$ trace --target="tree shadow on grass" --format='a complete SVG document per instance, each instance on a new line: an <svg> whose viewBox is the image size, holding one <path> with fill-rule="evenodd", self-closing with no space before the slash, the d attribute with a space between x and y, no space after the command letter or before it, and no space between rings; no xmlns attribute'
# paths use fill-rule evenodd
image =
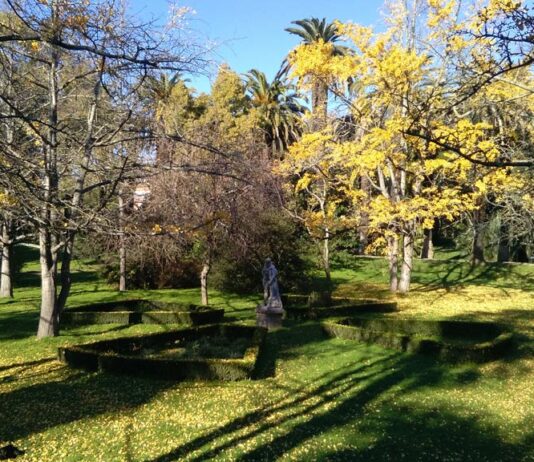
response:
<svg viewBox="0 0 534 462"><path fill-rule="evenodd" d="M35 366L44 364L55 360L54 356L49 358L44 358L32 361L21 363L14 363L4 366L0 366L0 372L2 372L14 369L18 369L17 372L19 373L30 368Z"/></svg>
<svg viewBox="0 0 534 462"><path fill-rule="evenodd" d="M373 438L373 442L367 445L358 444L357 434L352 438L354 447L337 451L325 449L316 460L341 461L383 461L387 460L417 462L438 461L475 462L481 461L510 462L533 460L534 453L531 443L533 432L517 445L505 441L499 437L497 429L481 425L476 417L467 417L459 416L447 411L438 409L429 411L404 407L385 407L377 416L369 416L358 430L363 434ZM240 460L254 460L245 457ZM347 439L350 445L350 434Z"/></svg>
<svg viewBox="0 0 534 462"><path fill-rule="evenodd" d="M325 374L319 378L324 380L321 385L309 391L306 386L301 386L300 389L288 388L287 390L292 396L239 417L215 430L182 445L167 454L151 460L151 462L166 462L179 460L192 452L202 448L209 444L210 449L193 460L199 461L217 457L223 451L241 443L258 437L275 427L281 425L295 418L304 413L303 409L307 412L311 412L321 404L306 404L313 398L321 393L329 392L331 398L335 398L335 392L332 387L336 381L344 381L357 371L363 372L368 366L359 366L347 371L337 370L330 374ZM338 389L338 393L348 386L346 385ZM272 419L280 413L280 418Z"/></svg>
<svg viewBox="0 0 534 462"><path fill-rule="evenodd" d="M486 263L479 265L472 265L464 261L429 261L423 263L419 261L419 265L425 265L424 268L420 267L413 271L412 282L419 284L418 290L423 291L431 291L441 288L452 290L457 287L460 288L465 285L484 285L496 288L509 289L534 290L534 276L512 271L515 267L511 264L495 263Z"/></svg>
<svg viewBox="0 0 534 462"><path fill-rule="evenodd" d="M253 375L253 379L257 380L264 379L271 377L275 377L276 373L276 363L280 347L279 343L273 333L269 333L267 339L259 356L256 365Z"/></svg>
<svg viewBox="0 0 534 462"><path fill-rule="evenodd" d="M0 342L18 340L30 337L35 336L37 331L39 316L38 312L30 311L16 311L14 312L2 312L0 318ZM61 332L71 337L80 337L94 335L96 332L83 333L70 332L71 329L75 330L84 326L70 326L61 325ZM102 326L109 326L105 330L97 332L99 333L115 331L119 331L131 327L128 325L99 325Z"/></svg>
<svg viewBox="0 0 534 462"><path fill-rule="evenodd" d="M226 457L224 452L240 447L253 447L239 457L241 461L275 460L315 439L316 453L312 455L303 452L301 457L292 456L297 460L445 460L449 454L452 460L464 461L473 460L512 461L523 460L528 451L527 439L523 444L514 445L501 440L496 429L481 425L477 417L465 417L437 407L432 402L418 406L396 406L395 398L414 391L452 386L467 386L479 380L480 374L476 366L453 368L425 357L383 351L379 354L372 350L353 364L335 369L307 381L276 381L271 385L283 393L283 397L237 418L177 447L171 451L146 462L167 462L187 459L197 461ZM289 358L299 354L298 348L320 340L316 328L310 325L296 325L291 329L281 330L270 334L277 346L279 358ZM343 442L339 451L330 448L327 435ZM319 436L323 444L317 444Z"/></svg>
<svg viewBox="0 0 534 462"><path fill-rule="evenodd" d="M38 312L30 311L15 311L11 312L0 312L0 341L15 340L25 338L36 334L39 316Z"/></svg>
<svg viewBox="0 0 534 462"><path fill-rule="evenodd" d="M322 328L318 323L310 322L303 323L293 320L284 320L284 327L268 333L266 342L262 353L259 359L255 378L260 379L276 376L276 369L277 361L281 359L286 360L303 355L299 350L300 347L305 347L323 342L328 342L328 338L323 335Z"/></svg>
<svg viewBox="0 0 534 462"><path fill-rule="evenodd" d="M411 282L418 285L416 290L424 292L443 288L450 291L459 290L466 285L487 285L495 288L506 289L534 290L534 267L530 265L507 263L489 262L472 266L469 261L456 259L438 260L425 260L415 259ZM354 257L343 261L341 265L335 264L331 265L339 271L333 273L333 284L335 288L348 283L359 285L387 284L387 264L386 259L362 257ZM314 285L319 288L325 284L324 277L317 275L314 279ZM354 273L350 275L344 274L343 270L350 270Z"/></svg>
<svg viewBox="0 0 534 462"><path fill-rule="evenodd" d="M109 324L103 325L93 324L89 324L85 326L70 326L67 328L63 328L62 332L69 337L86 337L92 341L95 341L94 335L107 334L113 332L118 332L129 329L133 325L127 324L121 324L115 325ZM106 326L105 330L100 330L96 332L84 332L83 329L80 333L75 331L81 328L82 329L85 327L89 327L92 326L100 326L98 327ZM161 325L165 326L164 324Z"/></svg>
<svg viewBox="0 0 534 462"><path fill-rule="evenodd" d="M444 460L469 461L510 461L525 460L530 449L526 438L524 443L515 445L503 441L498 435L497 429L481 425L478 417L464 417L434 406L416 407L395 404L395 400L387 397L393 387L402 387L402 394L425 387L438 386L441 382L453 379L463 385L478 380L478 375L464 372L448 379L440 366L420 363L419 358L405 358L395 357L381 363L389 372L366 375L369 383L359 390L340 385L339 379L347 379L342 376L328 382L328 398L335 403L329 410L317 413L310 407L303 409L300 415L294 413L288 422L276 422L275 427L290 422L286 431L279 432L276 437L240 457L239 461L276 460L319 436L324 443L317 448L313 460L366 461L402 460L411 461ZM328 437L343 441L340 447L348 446L353 448L338 450L329 448ZM379 407L372 407L373 401L386 396L385 402ZM314 392L318 398L326 397L324 390L319 389Z"/></svg>
<svg viewBox="0 0 534 462"><path fill-rule="evenodd" d="M26 288L30 287L35 288L39 288L41 283L39 271L25 271L20 273L15 276L15 286L18 288ZM73 284L77 284L88 283L92 282L96 283L100 282L98 275L93 271L73 271L71 274Z"/></svg>
<svg viewBox="0 0 534 462"><path fill-rule="evenodd" d="M174 382L128 377L127 381L123 377L98 373L88 373L81 371L64 371L67 377L59 381L52 377L47 381L0 393L0 438L5 441L22 439L32 434L75 421L92 417L102 414L122 411L137 407L149 401L158 393L174 385ZM50 374L56 373L59 368L50 369ZM47 371L39 373L41 381ZM25 378L33 379L31 374Z"/></svg>

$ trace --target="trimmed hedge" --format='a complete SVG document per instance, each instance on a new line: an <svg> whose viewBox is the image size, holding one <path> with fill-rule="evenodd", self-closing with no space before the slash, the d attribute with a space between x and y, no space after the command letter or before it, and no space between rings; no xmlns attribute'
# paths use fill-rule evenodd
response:
<svg viewBox="0 0 534 462"><path fill-rule="evenodd" d="M281 297L282 302L284 306L284 307L289 306L307 306L309 298L309 296L307 295L293 294L282 294Z"/></svg>
<svg viewBox="0 0 534 462"><path fill-rule="evenodd" d="M61 322L64 324L73 324L77 325L84 324L119 324L123 325L136 324L141 313L136 313L131 311L101 312L78 312L64 311L61 316Z"/></svg>
<svg viewBox="0 0 534 462"><path fill-rule="evenodd" d="M311 306L306 306L290 305L284 306L288 317L299 319L316 319L330 317L338 317L351 316L363 313L378 313L393 312L397 310L397 304L393 302L384 302L369 300L343 299L333 299L333 303L339 303L328 306L319 307Z"/></svg>
<svg viewBox="0 0 534 462"><path fill-rule="evenodd" d="M379 301L375 299L358 299L342 297L335 297L326 292L312 292L309 294L282 294L281 297L284 306L300 308L323 307L327 307L354 304L375 303Z"/></svg>
<svg viewBox="0 0 534 462"><path fill-rule="evenodd" d="M322 324L324 330L329 336L369 343L378 344L385 347L413 353L427 354L449 362L461 362L468 361L481 362L493 360L503 355L512 346L513 334L499 324L482 322L407 320L351 318L338 321L329 321Z"/></svg>
<svg viewBox="0 0 534 462"><path fill-rule="evenodd" d="M197 325L217 323L222 322L224 315L224 309L191 304L184 304L157 302L145 300L126 300L124 301L98 303L69 309L63 312L61 318L62 323L71 324L119 324L126 325L143 323L148 324L170 324Z"/></svg>
<svg viewBox="0 0 534 462"><path fill-rule="evenodd" d="M107 302L95 303L67 309L70 312L89 312L131 311L141 312L148 311L203 311L212 309L208 306L194 304L170 302L164 302L140 299L130 299L128 300L111 301Z"/></svg>
<svg viewBox="0 0 534 462"><path fill-rule="evenodd" d="M259 356L263 349L267 331L263 328L252 326L217 324L133 337L127 337L75 346L58 348L58 359L72 367L93 371L102 371L122 374L178 380L240 380L254 377ZM225 336L230 339L245 338L250 342L242 358L236 359L216 359L212 358L186 359L168 359L150 358L135 356L145 347L170 345L179 342L184 342L217 335Z"/></svg>

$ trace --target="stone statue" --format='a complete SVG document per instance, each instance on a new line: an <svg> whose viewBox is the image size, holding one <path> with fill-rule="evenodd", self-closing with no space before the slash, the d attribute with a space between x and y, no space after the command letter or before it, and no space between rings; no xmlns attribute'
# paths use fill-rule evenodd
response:
<svg viewBox="0 0 534 462"><path fill-rule="evenodd" d="M264 299L263 304L258 307L258 311L266 313L276 313L283 314L284 312L279 289L277 278L278 271L270 258L266 258L262 273L262 279L264 291Z"/></svg>

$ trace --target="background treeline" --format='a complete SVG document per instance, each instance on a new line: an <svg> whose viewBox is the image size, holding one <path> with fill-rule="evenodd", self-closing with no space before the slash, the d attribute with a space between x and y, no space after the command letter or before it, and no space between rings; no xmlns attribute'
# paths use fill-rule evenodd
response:
<svg viewBox="0 0 534 462"><path fill-rule="evenodd" d="M166 25L146 23L113 0L95 2L22 0L3 3L0 15L0 207L2 258L1 296L13 296L13 248L19 241L37 245L40 253L41 311L38 336L56 335L71 288L71 265L75 255L97 257L109 281L125 291L128 287L201 287L201 303L208 304L208 287L234 291L257 291L264 258L274 258L285 290L310 290L310 277L322 270L325 289L331 289L331 265L349 254L388 257L390 288L394 292L409 291L414 258L434 258L436 247L451 249L449 254L479 264L487 261L528 262L534 247L534 74L534 13L528 3L493 0L482 3L430 0L401 0L389 3L386 31L312 17L296 21L286 32L300 37L302 43L290 51L272 80L256 68L241 76L225 65L220 65L209 94L197 94L186 77L206 69L209 56L201 41L181 35L188 9L177 9Z"/></svg>

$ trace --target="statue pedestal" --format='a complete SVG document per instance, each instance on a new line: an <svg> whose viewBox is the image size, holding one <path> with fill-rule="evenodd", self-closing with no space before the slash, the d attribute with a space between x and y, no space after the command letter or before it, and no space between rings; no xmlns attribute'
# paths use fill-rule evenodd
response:
<svg viewBox="0 0 534 462"><path fill-rule="evenodd" d="M269 331L277 329L282 327L282 321L285 314L285 310L281 307L275 307L264 305L258 305L256 312L256 320L258 326L267 328Z"/></svg>

